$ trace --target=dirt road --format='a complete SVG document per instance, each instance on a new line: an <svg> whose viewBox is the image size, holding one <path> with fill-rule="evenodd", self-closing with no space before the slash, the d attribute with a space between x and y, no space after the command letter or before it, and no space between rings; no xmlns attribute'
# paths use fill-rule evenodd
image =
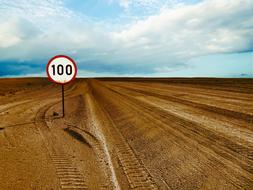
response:
<svg viewBox="0 0 253 190"><path fill-rule="evenodd" d="M66 118L61 118L61 87L50 83L45 79L0 79L0 189L28 190L33 189L125 189L181 189L185 190L200 189L225 189L229 190L238 189L253 189L253 79L84 79L79 79L65 87L66 103Z"/></svg>

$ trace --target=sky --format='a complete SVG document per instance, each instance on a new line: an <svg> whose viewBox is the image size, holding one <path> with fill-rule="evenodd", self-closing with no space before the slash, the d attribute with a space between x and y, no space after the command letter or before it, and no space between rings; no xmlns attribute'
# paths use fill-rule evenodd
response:
<svg viewBox="0 0 253 190"><path fill-rule="evenodd" d="M51 57L60 54L68 55L76 61L78 68L78 77L138 77L253 77L253 0L141 0L10 0L0 0L0 77L25 77L46 76L45 68L48 61Z"/></svg>

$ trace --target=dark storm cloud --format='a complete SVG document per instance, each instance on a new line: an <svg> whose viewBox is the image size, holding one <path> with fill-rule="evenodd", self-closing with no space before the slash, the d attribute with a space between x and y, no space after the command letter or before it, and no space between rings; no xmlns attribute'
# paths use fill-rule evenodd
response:
<svg viewBox="0 0 253 190"><path fill-rule="evenodd" d="M138 74L136 73L145 74L149 74L154 72L153 67L149 67L144 65L145 64L137 64L133 65L123 64L109 64L104 62L96 61L85 61L87 62L83 62L77 63L80 70L84 70L90 72L103 73L122 74Z"/></svg>
<svg viewBox="0 0 253 190"><path fill-rule="evenodd" d="M27 62L29 61L24 62L10 61L0 61L0 77L9 76L21 76L29 74L29 75L36 74L44 72L45 68L45 63L40 64L32 62Z"/></svg>
<svg viewBox="0 0 253 190"><path fill-rule="evenodd" d="M101 73L124 74L139 74L137 73L145 74L149 74L154 72L153 68L151 67L145 67L144 65L140 65L136 64L137 65L115 64L111 65L109 64L97 61L89 61L85 62L77 62L77 66L79 71L83 71L95 73ZM45 73L46 71L46 65L48 60L41 60L39 61L25 61L21 62L13 61L0 61L0 77L11 76L35 75L39 73Z"/></svg>

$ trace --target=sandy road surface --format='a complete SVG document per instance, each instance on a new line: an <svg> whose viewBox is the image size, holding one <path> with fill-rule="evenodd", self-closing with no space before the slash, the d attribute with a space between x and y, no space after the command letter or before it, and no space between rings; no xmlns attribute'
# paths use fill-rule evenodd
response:
<svg viewBox="0 0 253 190"><path fill-rule="evenodd" d="M123 79L79 79L65 87L66 93L66 117L61 119L61 110L60 87L49 83L46 79L0 79L0 189L15 189L19 190L38 189L141 189L225 189L229 190L238 189L253 189L253 79L248 79L133 79L129 80Z"/></svg>

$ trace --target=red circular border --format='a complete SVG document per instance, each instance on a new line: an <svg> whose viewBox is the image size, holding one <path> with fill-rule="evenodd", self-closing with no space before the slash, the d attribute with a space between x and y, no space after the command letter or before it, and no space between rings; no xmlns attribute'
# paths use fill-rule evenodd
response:
<svg viewBox="0 0 253 190"><path fill-rule="evenodd" d="M76 78L77 72L77 66L74 60L71 58L65 55L57 55L55 56L48 61L50 62L48 62L46 67L47 75L49 79L49 81L53 82L54 83L62 85L67 84L71 82ZM53 60L54 62L54 60L58 58L65 58L72 62L75 68L75 72L74 75L71 80L65 83L60 83L51 78L51 76L49 74L49 66Z"/></svg>

